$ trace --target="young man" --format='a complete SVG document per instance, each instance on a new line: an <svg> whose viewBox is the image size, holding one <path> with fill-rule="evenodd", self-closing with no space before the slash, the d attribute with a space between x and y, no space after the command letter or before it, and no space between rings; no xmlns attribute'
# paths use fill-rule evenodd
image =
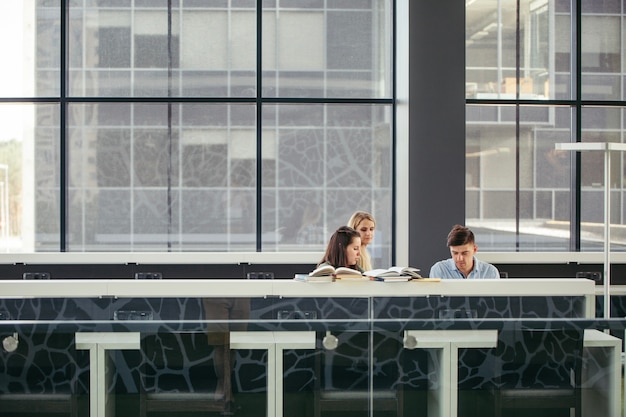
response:
<svg viewBox="0 0 626 417"><path fill-rule="evenodd" d="M460 225L455 225L447 236L447 246L450 248L451 258L437 262L431 267L429 277L448 279L499 279L500 275L498 269L494 266L486 262L481 261L475 257L478 247L475 243L474 233L469 229Z"/></svg>

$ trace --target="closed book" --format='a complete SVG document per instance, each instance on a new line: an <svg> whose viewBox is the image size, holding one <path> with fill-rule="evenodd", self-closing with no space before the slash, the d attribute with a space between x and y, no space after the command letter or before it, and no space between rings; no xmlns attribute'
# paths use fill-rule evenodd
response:
<svg viewBox="0 0 626 417"><path fill-rule="evenodd" d="M405 282L409 281L413 279L411 276L378 276L371 278L375 281L384 282Z"/></svg>
<svg viewBox="0 0 626 417"><path fill-rule="evenodd" d="M340 281L347 282L358 282L369 281L369 277L361 275L349 274L343 274L339 275L336 275L335 278Z"/></svg>

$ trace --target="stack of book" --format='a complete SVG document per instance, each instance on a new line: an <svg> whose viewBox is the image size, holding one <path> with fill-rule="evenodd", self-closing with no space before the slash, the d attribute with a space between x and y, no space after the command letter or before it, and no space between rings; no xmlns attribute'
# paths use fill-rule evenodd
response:
<svg viewBox="0 0 626 417"><path fill-rule="evenodd" d="M363 275L367 276L371 280L385 282L404 282L416 279L423 279L419 273L419 269L411 267L404 267L394 266L387 269L376 269L364 272Z"/></svg>

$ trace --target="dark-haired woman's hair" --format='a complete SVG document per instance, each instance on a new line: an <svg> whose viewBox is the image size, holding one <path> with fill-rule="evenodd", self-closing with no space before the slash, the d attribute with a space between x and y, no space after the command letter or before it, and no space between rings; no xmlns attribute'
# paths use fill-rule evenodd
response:
<svg viewBox="0 0 626 417"><path fill-rule="evenodd" d="M474 244L475 240L473 232L468 228L458 224L456 224L449 233L447 239L447 246L462 246L468 244Z"/></svg>
<svg viewBox="0 0 626 417"><path fill-rule="evenodd" d="M327 263L335 267L344 267L353 266L347 264L346 249L355 237L360 237L359 232L352 228L347 226L342 226L334 232L329 241L323 259L317 264Z"/></svg>

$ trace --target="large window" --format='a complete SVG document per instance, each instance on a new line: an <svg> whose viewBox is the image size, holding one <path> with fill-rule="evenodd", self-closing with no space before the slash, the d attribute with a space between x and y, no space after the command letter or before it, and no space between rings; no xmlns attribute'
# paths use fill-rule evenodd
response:
<svg viewBox="0 0 626 417"><path fill-rule="evenodd" d="M622 0L581 0L579 10L574 0L466 0L467 222L479 231L482 251L555 251L600 250L603 246L604 204L603 154L590 152L580 155L556 149L555 142L624 142L626 106L625 97L626 62L624 25L625 12ZM623 226L626 213L624 186L625 158L615 153L611 165L611 199L612 249L625 250L626 242Z"/></svg>
<svg viewBox="0 0 626 417"><path fill-rule="evenodd" d="M358 209L375 214L378 232L370 250L376 264L391 264L394 132L392 45L394 1L202 0L25 0L1 3L3 57L7 63L0 81L2 131L0 135L0 180L2 184L1 249L9 252L54 251L322 251L330 234Z"/></svg>

